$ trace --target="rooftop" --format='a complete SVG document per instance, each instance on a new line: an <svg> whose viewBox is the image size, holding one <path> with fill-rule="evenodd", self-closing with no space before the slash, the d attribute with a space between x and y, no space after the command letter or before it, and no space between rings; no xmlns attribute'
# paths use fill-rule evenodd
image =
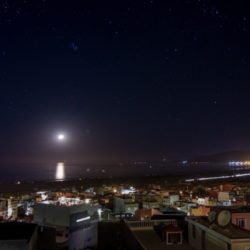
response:
<svg viewBox="0 0 250 250"><path fill-rule="evenodd" d="M206 228L208 229L206 230L211 230L226 237L230 239L241 239L250 238L250 232L244 230L232 225L231 224L225 227L222 227L220 226L216 223L211 223L206 219L208 218L187 218L187 221L191 221L192 222L197 223Z"/></svg>
<svg viewBox="0 0 250 250"><path fill-rule="evenodd" d="M55 205L66 206L71 206L83 204L89 204L90 200L88 199L82 200L78 198L67 198L63 196L63 197L58 198L58 200L46 200L40 203L47 204Z"/></svg>
<svg viewBox="0 0 250 250"><path fill-rule="evenodd" d="M168 245L164 242L162 242L158 235L156 233L153 229L150 229L146 230L139 230L133 231L133 233L138 242L142 245L144 249L151 250L156 250L154 249L161 250L194 250L194 248L190 246L187 242L184 241L183 244L179 245Z"/></svg>

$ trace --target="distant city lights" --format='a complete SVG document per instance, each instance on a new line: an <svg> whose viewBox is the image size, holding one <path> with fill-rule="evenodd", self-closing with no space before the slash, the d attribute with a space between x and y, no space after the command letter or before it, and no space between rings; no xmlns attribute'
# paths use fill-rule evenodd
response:
<svg viewBox="0 0 250 250"><path fill-rule="evenodd" d="M126 195L131 193L135 193L136 191L136 189L132 186L128 189L125 188L121 190L121 194L125 194Z"/></svg>
<svg viewBox="0 0 250 250"><path fill-rule="evenodd" d="M250 176L250 173L245 173L241 174L236 174L230 175L220 176L208 177L194 178L184 180L187 182L202 181L211 180L224 179L233 178L237 177L235 178L241 177Z"/></svg>
<svg viewBox="0 0 250 250"><path fill-rule="evenodd" d="M239 161L231 161L227 163L229 164L228 165L231 167L250 167L250 161L243 161L245 162Z"/></svg>
<svg viewBox="0 0 250 250"><path fill-rule="evenodd" d="M85 201L86 204L89 204L90 203L90 199L88 198L86 198Z"/></svg>

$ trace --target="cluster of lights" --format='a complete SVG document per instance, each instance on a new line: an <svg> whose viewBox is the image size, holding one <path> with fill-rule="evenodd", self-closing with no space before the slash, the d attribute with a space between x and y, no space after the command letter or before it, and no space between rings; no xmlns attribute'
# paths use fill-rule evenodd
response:
<svg viewBox="0 0 250 250"><path fill-rule="evenodd" d="M249 167L250 165L250 161L240 162L242 161L231 161L227 164L230 166L235 167Z"/></svg>
<svg viewBox="0 0 250 250"><path fill-rule="evenodd" d="M243 173L245 174L241 174L227 175L223 176L207 177L203 177L195 179L196 178L189 179L184 180L187 182L201 181L212 180L222 179L233 178L237 177L235 178L241 177L250 176L250 173Z"/></svg>
<svg viewBox="0 0 250 250"><path fill-rule="evenodd" d="M77 198L68 198L64 196L62 196L58 198L58 201L60 205L64 205L69 206L81 204L83 203L83 201L79 199L81 198L75 197Z"/></svg>
<svg viewBox="0 0 250 250"><path fill-rule="evenodd" d="M36 193L41 196L42 201L43 201L47 200L48 196L46 192L47 191L40 191Z"/></svg>
<svg viewBox="0 0 250 250"><path fill-rule="evenodd" d="M131 193L135 193L136 191L136 189L132 186L128 189L123 189L121 190L121 194L125 194L126 195Z"/></svg>
<svg viewBox="0 0 250 250"><path fill-rule="evenodd" d="M90 199L88 198L85 199L85 204L89 204L90 203Z"/></svg>

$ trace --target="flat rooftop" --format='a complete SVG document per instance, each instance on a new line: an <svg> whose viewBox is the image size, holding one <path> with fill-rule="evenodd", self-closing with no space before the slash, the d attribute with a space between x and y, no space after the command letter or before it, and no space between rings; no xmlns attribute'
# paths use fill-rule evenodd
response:
<svg viewBox="0 0 250 250"><path fill-rule="evenodd" d="M167 245L166 242L161 241L160 237L159 237L153 229L149 229L145 230L131 230L137 240L141 245L144 249L149 250L191 250L195 250L195 248L191 247L188 243L184 241L183 244L179 245Z"/></svg>
<svg viewBox="0 0 250 250"><path fill-rule="evenodd" d="M47 204L63 206L73 206L83 204L87 204L89 203L84 200L80 200L79 198L69 198L62 197L58 198L58 200L46 200L39 203L43 204Z"/></svg>

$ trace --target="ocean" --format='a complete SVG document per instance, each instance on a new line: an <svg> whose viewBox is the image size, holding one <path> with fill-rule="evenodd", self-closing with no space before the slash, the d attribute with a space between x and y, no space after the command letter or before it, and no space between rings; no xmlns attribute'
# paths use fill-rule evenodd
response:
<svg viewBox="0 0 250 250"><path fill-rule="evenodd" d="M58 173L58 163L53 164L32 164L6 165L0 166L0 182L19 181L51 181L58 180L58 177L64 180L84 178L101 178L132 177L141 176L139 177L148 176L174 176L178 175L183 176L194 176L214 174L215 172L219 172L223 169L214 168L210 166L206 167L183 167L171 165L155 164L144 164L140 165L136 164L105 164L101 165L87 164L64 164L63 168L65 173Z"/></svg>

